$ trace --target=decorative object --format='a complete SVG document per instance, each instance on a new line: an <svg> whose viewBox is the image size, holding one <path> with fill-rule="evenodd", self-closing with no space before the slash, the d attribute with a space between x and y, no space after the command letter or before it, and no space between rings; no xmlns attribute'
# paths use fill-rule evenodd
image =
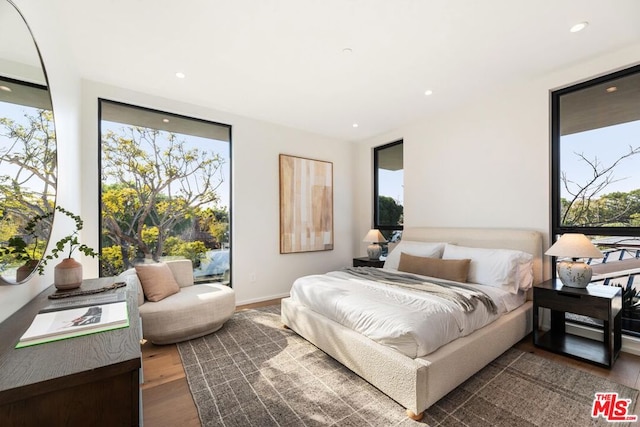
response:
<svg viewBox="0 0 640 427"><path fill-rule="evenodd" d="M279 305L237 312L225 325L225 333L177 344L187 379L202 425L247 425L250 419L254 425L403 425L408 426L545 425L568 426L601 425L590 416L595 393L604 390L618 393L620 399L631 399L635 403L639 392L626 385L614 381L519 349L511 348L426 410L423 424L407 420L403 407L292 331L282 329ZM233 369L217 368L216 363L226 367L230 356L240 354L243 360ZM233 398L233 407L220 405L229 395ZM537 390L538 398L531 398L531 390ZM256 411L255 402L263 402ZM237 348L241 340L243 349Z"/></svg>
<svg viewBox="0 0 640 427"><path fill-rule="evenodd" d="M371 243L367 248L367 252L369 259L374 260L379 259L382 252L382 247L378 244L387 242L383 235L376 229L371 229L366 235L362 241L365 242Z"/></svg>
<svg viewBox="0 0 640 427"><path fill-rule="evenodd" d="M564 258L571 258L571 260L562 260L557 263L557 270L558 276L564 286L580 288L585 288L591 280L592 272L590 265L578 260L580 258L603 258L603 255L584 234L576 233L564 233L545 253L546 255Z"/></svg>
<svg viewBox="0 0 640 427"><path fill-rule="evenodd" d="M66 251L65 247L68 243L68 250L66 259L56 266L54 270L54 285L61 290L66 290L78 288L82 282L82 264L76 261L72 258L73 252L77 250L87 256L96 257L100 255L85 244L81 244L78 240L78 233L83 227L83 222L80 216L74 214L57 205L55 210L64 214L74 220L75 224L75 230L70 234L65 236L58 241L52 249L50 254L44 257L38 266L39 274L44 274L44 267L47 265L48 261L59 257L60 253Z"/></svg>
<svg viewBox="0 0 640 427"><path fill-rule="evenodd" d="M280 174L280 253L288 253L333 250L333 164L329 162L303 158L281 154L279 158Z"/></svg>

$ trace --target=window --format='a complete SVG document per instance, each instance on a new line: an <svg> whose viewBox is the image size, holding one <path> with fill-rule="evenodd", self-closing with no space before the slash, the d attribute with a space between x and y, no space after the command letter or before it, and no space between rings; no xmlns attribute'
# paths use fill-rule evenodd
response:
<svg viewBox="0 0 640 427"><path fill-rule="evenodd" d="M100 228L101 276L116 275L137 263L156 262L168 259L192 259L195 281L217 281L230 284L230 164L231 130L229 126L100 99L101 173L100 205L101 209Z"/></svg>
<svg viewBox="0 0 640 427"><path fill-rule="evenodd" d="M374 148L374 228L379 229L388 241L395 241L400 238L403 227L403 141L401 140L386 145Z"/></svg>
<svg viewBox="0 0 640 427"><path fill-rule="evenodd" d="M555 236L570 232L587 234L606 256L601 260L591 260L592 265L603 262L611 264L606 270L620 271L619 275L609 273L602 283L623 285L627 296L623 309L623 331L640 336L640 324L633 323L635 318L640 319L640 310L630 305L639 300L635 295L635 289L640 286L640 280L630 270L640 270L640 66L631 68L552 92L552 231ZM619 261L626 261L615 268Z"/></svg>

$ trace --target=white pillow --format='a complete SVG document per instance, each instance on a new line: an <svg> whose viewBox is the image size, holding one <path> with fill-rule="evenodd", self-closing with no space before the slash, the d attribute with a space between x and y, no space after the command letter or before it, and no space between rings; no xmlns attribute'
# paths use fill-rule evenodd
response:
<svg viewBox="0 0 640 427"><path fill-rule="evenodd" d="M435 258L441 258L445 243L441 242L425 242L401 240L388 255L382 268L387 269L397 270L400 260L400 256L402 252L415 256Z"/></svg>
<svg viewBox="0 0 640 427"><path fill-rule="evenodd" d="M514 294L520 289L529 289L533 280L532 267L533 259L532 255L522 251L503 249L475 248L446 244L442 259L471 259L467 281L489 286L500 287Z"/></svg>

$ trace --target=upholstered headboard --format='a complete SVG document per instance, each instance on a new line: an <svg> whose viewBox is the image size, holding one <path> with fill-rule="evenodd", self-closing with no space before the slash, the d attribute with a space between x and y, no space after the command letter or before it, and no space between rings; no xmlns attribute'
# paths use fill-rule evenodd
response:
<svg viewBox="0 0 640 427"><path fill-rule="evenodd" d="M533 270L535 284L543 281L543 262L542 257L543 253L542 234L538 231L518 229L483 228L459 228L417 227L408 227L403 230L402 240L408 240L434 242L445 242L465 246L483 248L520 250L532 254L534 257Z"/></svg>

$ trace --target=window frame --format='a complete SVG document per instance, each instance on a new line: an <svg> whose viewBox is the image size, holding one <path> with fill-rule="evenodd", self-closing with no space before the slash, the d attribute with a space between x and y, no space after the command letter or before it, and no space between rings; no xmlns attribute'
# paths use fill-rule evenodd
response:
<svg viewBox="0 0 640 427"><path fill-rule="evenodd" d="M403 225L383 225L379 223L379 212L378 208L379 188L378 169L379 171L379 152L386 149L399 145L403 145L403 139L402 139L379 146L373 148L373 214L373 228L380 230L388 231L403 230ZM404 159L403 161L403 171L404 169ZM404 203L403 205L403 213L404 211Z"/></svg>
<svg viewBox="0 0 640 427"><path fill-rule="evenodd" d="M102 200L103 184L101 175L102 167L102 138L103 104L107 103L117 106L121 106L125 108L133 108L160 115L164 117L173 118L198 122L208 125L220 126L219 127L228 129L229 158L229 184L228 221L229 233L228 231L229 259L229 279L228 286L233 288L233 222L233 138L232 125L222 123L160 110L127 103L104 98L98 97L98 133L97 137L98 141L98 192L97 196L98 212L98 225L99 229L98 248L99 253L102 253L103 246L102 237L102 226L103 222L102 213ZM102 267L102 260L99 261L99 276L102 277L103 266Z"/></svg>
<svg viewBox="0 0 640 427"><path fill-rule="evenodd" d="M561 221L562 208L561 201L561 164L560 151L561 147L560 122L560 100L562 96L635 74L640 73L640 64L632 67L595 78L551 92L551 199L551 236L557 236L566 233L581 233L587 235L622 236L640 236L640 227L601 227L579 226L562 226Z"/></svg>

